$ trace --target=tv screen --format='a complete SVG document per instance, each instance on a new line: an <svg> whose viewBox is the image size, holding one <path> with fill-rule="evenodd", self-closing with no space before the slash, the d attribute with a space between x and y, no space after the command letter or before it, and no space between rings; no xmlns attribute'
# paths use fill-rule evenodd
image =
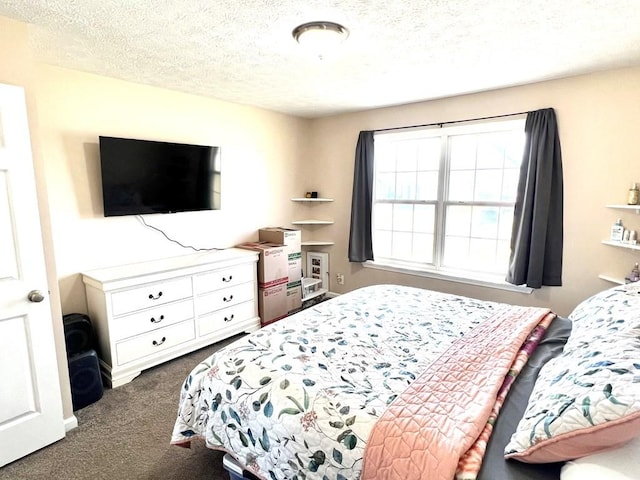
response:
<svg viewBox="0 0 640 480"><path fill-rule="evenodd" d="M220 148L214 146L194 145L114 137L99 136L99 145L103 194L104 216L115 216L158 213L168 213L220 209L221 199L221 177Z"/></svg>

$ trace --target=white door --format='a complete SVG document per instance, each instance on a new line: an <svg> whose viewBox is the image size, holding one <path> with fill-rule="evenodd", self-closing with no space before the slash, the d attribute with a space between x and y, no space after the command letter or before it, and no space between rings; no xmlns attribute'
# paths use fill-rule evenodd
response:
<svg viewBox="0 0 640 480"><path fill-rule="evenodd" d="M21 87L0 85L0 467L62 438L64 434L64 426L61 397L39 217L24 93Z"/></svg>

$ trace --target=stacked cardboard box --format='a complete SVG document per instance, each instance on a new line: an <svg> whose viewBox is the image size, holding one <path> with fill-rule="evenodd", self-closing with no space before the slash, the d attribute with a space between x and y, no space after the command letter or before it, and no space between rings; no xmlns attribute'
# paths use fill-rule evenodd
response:
<svg viewBox="0 0 640 480"><path fill-rule="evenodd" d="M299 230L280 227L271 227L259 230L259 239L270 243L284 245L287 258L287 270L288 276L286 293L287 313L292 314L302 309L302 288L301 284L302 270L301 231Z"/></svg>
<svg viewBox="0 0 640 480"><path fill-rule="evenodd" d="M267 242L248 242L237 245L237 247L259 252L258 269L258 303L259 315L263 326L280 319L288 315L287 295L288 267L287 256L284 245Z"/></svg>
<svg viewBox="0 0 640 480"><path fill-rule="evenodd" d="M259 242L247 242L236 246L259 252L258 271L258 302L259 314L263 326L285 317L302 309L302 288L301 284L302 270L301 231L277 227L271 228L259 229Z"/></svg>

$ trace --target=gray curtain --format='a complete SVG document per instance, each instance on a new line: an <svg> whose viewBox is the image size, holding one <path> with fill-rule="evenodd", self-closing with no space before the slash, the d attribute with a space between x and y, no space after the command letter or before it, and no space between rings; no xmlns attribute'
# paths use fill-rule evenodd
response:
<svg viewBox="0 0 640 480"><path fill-rule="evenodd" d="M351 220L348 256L350 262L362 262L373 259L372 234L372 215L374 160L374 131L360 131L356 148L351 213Z"/></svg>
<svg viewBox="0 0 640 480"><path fill-rule="evenodd" d="M555 113L552 108L528 112L525 128L526 137L523 161L521 168L515 208L511 241L511 254L506 281L515 285L526 285L533 288L544 286L562 286L563 223L563 180L561 150Z"/></svg>

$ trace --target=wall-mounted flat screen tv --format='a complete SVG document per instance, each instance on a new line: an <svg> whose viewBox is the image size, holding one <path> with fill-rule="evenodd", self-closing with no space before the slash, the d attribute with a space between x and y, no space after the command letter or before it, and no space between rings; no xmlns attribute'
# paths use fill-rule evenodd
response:
<svg viewBox="0 0 640 480"><path fill-rule="evenodd" d="M99 144L104 212L104 217L115 216L160 213L169 213L221 209L221 170L220 147L213 146L173 143L146 140L100 136Z"/></svg>

